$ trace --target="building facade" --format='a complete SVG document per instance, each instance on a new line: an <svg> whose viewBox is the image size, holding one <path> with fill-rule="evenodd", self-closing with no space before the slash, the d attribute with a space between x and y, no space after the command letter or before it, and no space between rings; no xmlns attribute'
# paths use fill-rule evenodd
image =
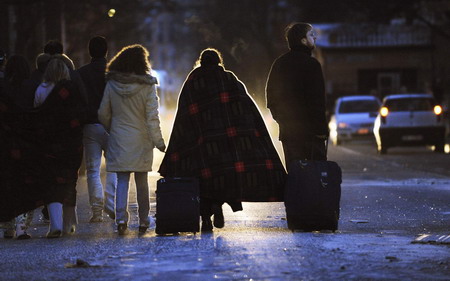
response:
<svg viewBox="0 0 450 281"><path fill-rule="evenodd" d="M381 98L389 94L409 92L423 92L431 93L435 70L435 47L433 43L431 30L424 25L405 25L400 22L387 25L368 24L354 25L338 24L318 26L319 34L317 57L322 61L326 83L326 87L328 94L335 96L363 94L375 95Z"/></svg>

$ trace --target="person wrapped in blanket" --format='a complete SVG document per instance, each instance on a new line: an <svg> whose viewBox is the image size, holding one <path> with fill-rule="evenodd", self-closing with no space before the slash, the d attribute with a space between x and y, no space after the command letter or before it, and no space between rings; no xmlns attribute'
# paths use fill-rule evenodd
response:
<svg viewBox="0 0 450 281"><path fill-rule="evenodd" d="M50 61L44 75L44 81L36 91L35 102L35 108L26 110L19 107L5 95L0 100L0 216L0 221L8 221L21 214L25 213L43 205L48 205L50 214L50 226L47 238L53 238L59 237L64 233L74 233L76 223L76 184L78 177L78 170L81 164L83 150L82 143L82 130L86 114L86 101L80 94L78 87L69 79L69 71L60 55L54 55Z"/></svg>
<svg viewBox="0 0 450 281"><path fill-rule="evenodd" d="M224 228L223 204L228 203L234 212L243 210L242 202L268 202L283 201L284 180L287 175L267 129L262 116L255 102L247 92L245 85L230 71L224 69L222 57L218 50L209 48L202 51L196 66L189 74L183 86L179 97L177 111L167 151L158 172L164 177L198 177L200 185L200 212L202 219L201 231L206 232L213 231L213 225L217 228Z"/></svg>

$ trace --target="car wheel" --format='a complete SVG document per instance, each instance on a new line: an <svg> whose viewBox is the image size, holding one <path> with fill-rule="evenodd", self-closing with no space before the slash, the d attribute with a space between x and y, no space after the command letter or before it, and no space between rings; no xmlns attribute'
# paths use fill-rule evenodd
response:
<svg viewBox="0 0 450 281"><path fill-rule="evenodd" d="M434 152L439 153L444 153L445 151L445 141L441 141L443 142L440 142L436 144L435 145Z"/></svg>
<svg viewBox="0 0 450 281"><path fill-rule="evenodd" d="M387 146L380 144L382 145L379 145L377 149L378 153L382 155L387 154Z"/></svg>

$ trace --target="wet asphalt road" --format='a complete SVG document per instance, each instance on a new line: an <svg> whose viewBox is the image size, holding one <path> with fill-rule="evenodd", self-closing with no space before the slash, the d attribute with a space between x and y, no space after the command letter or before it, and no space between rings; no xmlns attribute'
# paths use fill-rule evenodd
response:
<svg viewBox="0 0 450 281"><path fill-rule="evenodd" d="M375 152L374 144L369 141L329 148L329 158L339 163L343 171L340 230L336 233L292 233L286 229L284 207L282 203L244 203L244 212L232 213L228 207L224 207L226 223L225 228L216 230L211 234L184 234L177 236L157 237L152 230L140 238L137 233L136 205L132 194L131 210L134 215L131 222L129 235L118 238L113 221L106 217L104 223L89 223L89 212L85 177L80 177L78 203L79 224L76 235L50 240L45 238L47 227L40 219L37 211L31 231L32 239L24 241L0 239L0 280L450 280L450 245L416 244L410 243L421 234L450 235L450 154L435 154L426 148L406 148L392 149L388 155L378 156ZM154 193L156 177L150 177L151 188ZM156 211L153 204L151 212Z"/></svg>

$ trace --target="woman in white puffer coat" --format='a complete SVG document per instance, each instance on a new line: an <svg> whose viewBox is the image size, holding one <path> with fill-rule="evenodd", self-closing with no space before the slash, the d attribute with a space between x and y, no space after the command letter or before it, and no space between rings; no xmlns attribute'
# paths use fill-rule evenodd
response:
<svg viewBox="0 0 450 281"><path fill-rule="evenodd" d="M103 98L98 112L99 120L103 124L110 134L106 157L106 168L108 172L117 172L118 182L116 194L116 219L119 235L124 235L127 230L129 215L127 211L130 173L134 172L136 184L139 212L139 233L143 234L149 226L149 190L146 172L151 171L153 159L153 148L157 147L161 151L165 151L165 144L161 133L158 109L158 99L156 93L156 79L150 75L150 64L148 60L148 52L142 45L132 45L123 48L108 64L106 77L107 82Z"/></svg>

